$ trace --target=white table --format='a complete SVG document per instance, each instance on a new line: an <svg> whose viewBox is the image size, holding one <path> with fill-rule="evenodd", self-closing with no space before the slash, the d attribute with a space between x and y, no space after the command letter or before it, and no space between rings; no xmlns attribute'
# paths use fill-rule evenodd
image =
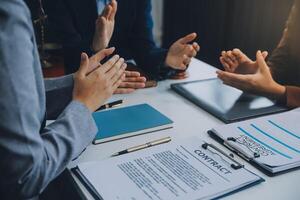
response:
<svg viewBox="0 0 300 200"><path fill-rule="evenodd" d="M109 101L121 99L125 100L124 106L132 105L136 104L147 103L156 108L174 121L174 128L172 129L134 137L98 145L90 145L87 149L76 162L72 163L70 167L76 166L77 163L92 161L98 161L107 158L114 153L136 145L140 144L167 136L171 136L174 142L193 136L198 136L210 143L213 143L220 148L229 153L226 148L218 144L207 135L206 131L223 123L217 119L185 99L178 95L170 89L170 84L173 83L212 78L216 76L216 69L198 60L194 59L191 64L189 71L190 77L182 81L175 81L171 80L160 82L157 88L153 88L140 90L130 95L116 95ZM268 177L252 166L240 158L235 158L242 163L250 170L264 178L266 182L235 194L223 199L244 200L265 200L269 199L276 200L296 200L300 199L300 170L291 172L286 174L275 177ZM75 180L87 199L93 199L84 187L80 183L76 177L74 177Z"/></svg>

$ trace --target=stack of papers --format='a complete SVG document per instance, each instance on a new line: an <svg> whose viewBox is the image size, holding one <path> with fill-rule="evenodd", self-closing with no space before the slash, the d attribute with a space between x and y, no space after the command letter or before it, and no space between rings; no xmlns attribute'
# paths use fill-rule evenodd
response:
<svg viewBox="0 0 300 200"><path fill-rule="evenodd" d="M232 163L217 152L212 149L204 149L202 146L205 142L197 138L191 138L178 144L174 143L166 144L158 146L145 150L98 162L93 162L80 164L76 170L77 176L81 176L81 180L85 180L93 193L95 198L99 199L124 200L142 199L145 200L163 200L210 199L224 196L247 187L257 184L263 181L260 177L242 167L238 169L232 168Z"/></svg>
<svg viewBox="0 0 300 200"><path fill-rule="evenodd" d="M300 109L296 109L285 113L259 118L229 125L221 126L217 127L212 130L219 138L222 138L228 146L238 151L266 170L272 173L276 173L300 166L300 113Z"/></svg>

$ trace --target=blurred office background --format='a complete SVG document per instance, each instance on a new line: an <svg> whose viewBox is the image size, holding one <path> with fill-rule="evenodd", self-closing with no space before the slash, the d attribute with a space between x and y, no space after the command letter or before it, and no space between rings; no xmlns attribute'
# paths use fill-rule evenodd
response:
<svg viewBox="0 0 300 200"><path fill-rule="evenodd" d="M253 58L257 49L272 51L276 46L281 36L290 10L294 0L183 0L152 0L152 11L154 22L154 34L157 44L167 48L177 39L191 32L198 32L198 42L201 46L201 51L198 56L198 58L215 66L220 67L218 59L221 51L238 47ZM50 42L55 42L55 34L46 28L46 39ZM35 5L39 0L26 0L30 6L32 11L39 9ZM38 17L34 12L33 18Z"/></svg>

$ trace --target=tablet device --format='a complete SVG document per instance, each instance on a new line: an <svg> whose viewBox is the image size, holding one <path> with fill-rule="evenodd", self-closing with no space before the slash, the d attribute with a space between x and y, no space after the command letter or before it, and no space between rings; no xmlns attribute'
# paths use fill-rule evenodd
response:
<svg viewBox="0 0 300 200"><path fill-rule="evenodd" d="M230 123L260 116L282 112L288 110L288 108L280 105L276 104L276 102L264 97L254 95L245 93L240 90L234 88L223 84L221 80L216 78L212 79L175 84L170 87L176 92L194 103L200 107L216 117L226 123Z"/></svg>

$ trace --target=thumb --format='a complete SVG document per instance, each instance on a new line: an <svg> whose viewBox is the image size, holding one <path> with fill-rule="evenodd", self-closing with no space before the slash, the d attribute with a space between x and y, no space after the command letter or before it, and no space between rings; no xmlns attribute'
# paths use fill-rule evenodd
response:
<svg viewBox="0 0 300 200"><path fill-rule="evenodd" d="M256 57L258 65L260 71L262 72L268 69L268 67L266 63L265 58L262 52L260 51L258 51L256 55Z"/></svg>
<svg viewBox="0 0 300 200"><path fill-rule="evenodd" d="M192 33L182 38L177 41L178 42L182 44L186 44L191 42L196 39L197 35L196 33Z"/></svg>
<svg viewBox="0 0 300 200"><path fill-rule="evenodd" d="M82 53L81 56L81 61L79 71L78 71L81 76L86 76L88 72L89 64L89 59L87 54L86 53Z"/></svg>

